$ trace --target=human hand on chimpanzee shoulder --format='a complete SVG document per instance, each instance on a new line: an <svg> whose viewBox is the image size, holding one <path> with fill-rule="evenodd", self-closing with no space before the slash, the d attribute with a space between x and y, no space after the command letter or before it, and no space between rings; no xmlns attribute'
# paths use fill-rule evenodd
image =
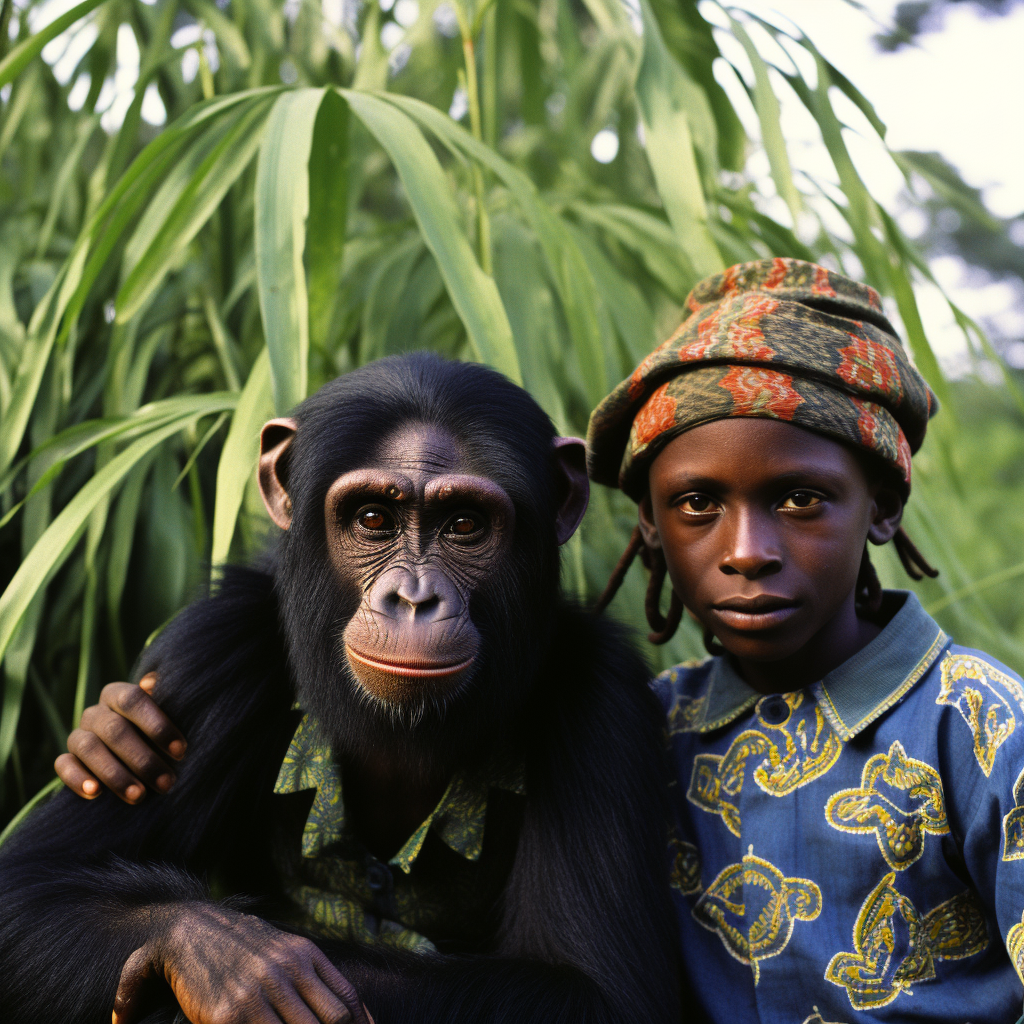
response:
<svg viewBox="0 0 1024 1024"><path fill-rule="evenodd" d="M114 1004L113 1024L130 1024L140 1018L148 980L162 978L169 985L183 1013L192 1024L362 1024L374 1024L355 989L312 941L279 930L259 918L210 904L188 903L152 908L150 941L133 953L123 968Z"/></svg>
<svg viewBox="0 0 1024 1024"><path fill-rule="evenodd" d="M98 703L85 709L78 727L68 736L68 751L55 760L55 770L66 786L80 796L89 799L95 798L105 786L127 803L135 804L144 797L147 785L160 792L167 792L177 779L173 764L185 757L186 739L150 696L157 681L156 672L149 672L137 685L114 681L103 688Z"/></svg>

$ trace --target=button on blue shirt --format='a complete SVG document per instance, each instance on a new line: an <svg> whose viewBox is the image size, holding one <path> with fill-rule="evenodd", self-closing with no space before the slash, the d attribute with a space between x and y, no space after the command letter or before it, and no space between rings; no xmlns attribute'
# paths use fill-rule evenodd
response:
<svg viewBox="0 0 1024 1024"><path fill-rule="evenodd" d="M954 645L909 592L886 592L883 608L889 624L872 642L812 687L766 697L749 688L723 656L671 669L653 683L668 716L676 832L671 843L673 887L687 973L697 1002L711 1020L725 1024L852 1024L917 1020L945 1024L1009 1024L1021 1016L1024 964L1024 690L1021 678L982 653Z"/></svg>

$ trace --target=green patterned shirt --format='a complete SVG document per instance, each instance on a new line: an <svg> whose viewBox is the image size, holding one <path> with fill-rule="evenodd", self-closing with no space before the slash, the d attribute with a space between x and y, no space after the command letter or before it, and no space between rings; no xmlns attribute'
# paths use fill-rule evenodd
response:
<svg viewBox="0 0 1024 1024"><path fill-rule="evenodd" d="M346 820L341 773L327 744L320 739L314 722L307 713L298 726L282 764L274 790L279 795L316 790L299 841L278 852L277 864L296 923L322 937L380 943L418 951L457 946L493 931L493 916L511 843L498 841L517 830L524 790L522 766L511 771L493 763L480 772L455 774L437 806L387 863L378 859L354 836Z"/></svg>

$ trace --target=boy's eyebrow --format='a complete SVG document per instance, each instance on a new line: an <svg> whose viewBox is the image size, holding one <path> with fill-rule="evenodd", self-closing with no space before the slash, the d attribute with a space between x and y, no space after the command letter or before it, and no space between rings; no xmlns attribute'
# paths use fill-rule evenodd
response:
<svg viewBox="0 0 1024 1024"><path fill-rule="evenodd" d="M760 481L760 485L766 488L775 488L788 485L812 485L831 486L838 489L846 486L848 482L848 474L819 467L801 467L787 470L771 475ZM705 473L690 474L685 469L681 469L670 478L668 490L674 495L691 490L717 491L730 489L730 484L719 477Z"/></svg>

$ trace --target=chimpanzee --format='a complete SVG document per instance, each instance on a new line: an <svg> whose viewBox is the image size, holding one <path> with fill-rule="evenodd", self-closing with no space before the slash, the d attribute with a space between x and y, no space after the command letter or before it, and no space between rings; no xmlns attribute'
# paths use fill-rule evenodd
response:
<svg viewBox="0 0 1024 1024"><path fill-rule="evenodd" d="M163 978L192 1024L358 1021L367 1007L377 1024L393 1021L678 1021L677 957L667 875L662 726L642 662L609 623L571 606L559 593L559 545L573 535L587 504L583 442L556 438L551 422L526 392L485 367L418 354L385 359L338 378L263 432L258 481L271 517L285 532L261 567L227 569L208 597L183 610L143 655L137 675L159 669L158 699L190 741L174 790L131 807L106 794L88 804L65 790L28 819L0 851L0 1020L107 1022L117 993L115 1021L170 1021L177 1012Z"/></svg>

